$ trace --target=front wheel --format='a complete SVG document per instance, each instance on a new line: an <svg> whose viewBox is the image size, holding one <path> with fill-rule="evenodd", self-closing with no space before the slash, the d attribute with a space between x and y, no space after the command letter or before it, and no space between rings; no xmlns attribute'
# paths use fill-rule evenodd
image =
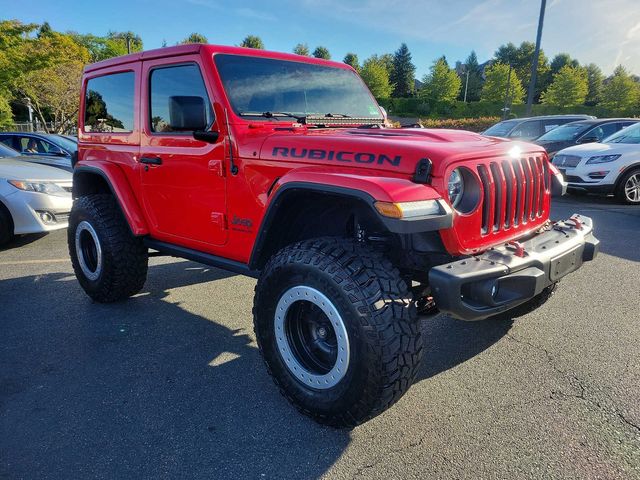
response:
<svg viewBox="0 0 640 480"><path fill-rule="evenodd" d="M74 202L70 216L68 231L68 246L74 271L81 286L90 297L97 302L106 303L122 300L139 292L145 283L148 263L148 251L141 239L132 235L113 196L104 194L95 194L77 198Z"/></svg>
<svg viewBox="0 0 640 480"><path fill-rule="evenodd" d="M615 194L617 199L621 202L629 204L640 205L640 169L634 169L629 172L625 173L618 184Z"/></svg>
<svg viewBox="0 0 640 480"><path fill-rule="evenodd" d="M406 283L388 259L368 247L349 240L330 238L321 238L298 243L284 248L268 262L257 284L254 305L254 321L257 340L268 370L284 396L302 412L322 423L340 427L357 425L381 413L397 401L410 387L417 373L422 353L422 343L415 307Z"/></svg>

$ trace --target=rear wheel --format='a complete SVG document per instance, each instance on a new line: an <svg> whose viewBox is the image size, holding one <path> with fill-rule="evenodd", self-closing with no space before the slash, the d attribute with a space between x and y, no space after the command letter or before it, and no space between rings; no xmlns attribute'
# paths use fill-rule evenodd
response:
<svg viewBox="0 0 640 480"><path fill-rule="evenodd" d="M410 387L418 370L422 351L422 344L415 307L406 284L392 264L380 254L353 241L333 238L322 238L301 242L284 248L268 262L257 284L254 305L254 318L257 340L268 370L284 396L302 412L322 423L338 426L354 426L379 414L396 402Z"/></svg>
<svg viewBox="0 0 640 480"><path fill-rule="evenodd" d="M74 270L79 282L87 294L95 301L105 303L121 300L137 293L142 289L147 276L148 252L141 239L131 234L115 200L111 195L96 194L78 198L74 202L69 220L68 235L68 246Z"/></svg>
<svg viewBox="0 0 640 480"><path fill-rule="evenodd" d="M634 169L629 172L625 173L621 179L616 189L616 198L623 203L634 204L640 204L640 169Z"/></svg>

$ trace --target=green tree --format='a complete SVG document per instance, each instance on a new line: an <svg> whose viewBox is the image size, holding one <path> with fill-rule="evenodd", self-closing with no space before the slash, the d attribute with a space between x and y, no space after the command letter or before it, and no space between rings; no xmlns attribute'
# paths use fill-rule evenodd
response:
<svg viewBox="0 0 640 480"><path fill-rule="evenodd" d="M564 66L568 66L576 68L580 66L578 60L572 58L569 54L565 53L558 53L552 60L550 66L550 73L552 76L558 73Z"/></svg>
<svg viewBox="0 0 640 480"><path fill-rule="evenodd" d="M586 70L580 67L575 67L568 65L564 65L553 77L553 81L546 91L542 95L542 104L564 107L580 105L584 103L588 92L588 82Z"/></svg>
<svg viewBox="0 0 640 480"><path fill-rule="evenodd" d="M141 38L132 32L109 32L106 36L102 37L91 34L79 34L74 32L67 33L73 38L75 42L88 50L91 62L95 62L127 54L127 37L129 40L129 45L132 53L143 51L143 44Z"/></svg>
<svg viewBox="0 0 640 480"><path fill-rule="evenodd" d="M317 46L313 53L313 57L328 60L332 59L329 51L326 47L322 46Z"/></svg>
<svg viewBox="0 0 640 480"><path fill-rule="evenodd" d="M496 102L503 102L508 94L508 99L513 104L518 104L523 103L525 91L513 68L509 77L509 66L501 63L495 63L485 70L485 82L482 89L481 96L481 101ZM509 86L507 93L507 85Z"/></svg>
<svg viewBox="0 0 640 480"><path fill-rule="evenodd" d="M444 56L434 62L430 69L430 73L423 77L423 86L418 93L419 97L433 103L453 102L457 98L461 88L462 83L460 78L454 70L450 68Z"/></svg>
<svg viewBox="0 0 640 480"><path fill-rule="evenodd" d="M614 71L614 75L605 81L602 91L601 98L601 105L607 108L622 111L627 110L636 106L640 97L640 88L639 84L635 82L633 78L621 64Z"/></svg>
<svg viewBox="0 0 640 480"><path fill-rule="evenodd" d="M207 37L199 33L192 33L186 38L180 42L180 44L184 44L203 43L205 44L209 42L208 41Z"/></svg>
<svg viewBox="0 0 640 480"><path fill-rule="evenodd" d="M265 47L263 42L260 37L253 35L247 35L243 40L240 45L241 47L257 49L264 49Z"/></svg>
<svg viewBox="0 0 640 480"><path fill-rule="evenodd" d="M347 53L342 61L355 69L358 72L360 68L359 61L357 54L353 53Z"/></svg>
<svg viewBox="0 0 640 480"><path fill-rule="evenodd" d="M12 125L13 121L13 116L11 108L8 99L3 95L5 94L0 93L0 127L8 127Z"/></svg>
<svg viewBox="0 0 640 480"><path fill-rule="evenodd" d="M381 58L375 55L365 60L360 71L360 75L371 91L376 98L388 98L391 94L393 90L393 86L390 83L388 72L384 61L380 59Z"/></svg>
<svg viewBox="0 0 640 480"><path fill-rule="evenodd" d="M393 54L393 69L391 73L390 81L394 86L393 97L408 97L413 95L415 90L415 66L412 62L411 54L406 44L402 43L399 49Z"/></svg>
<svg viewBox="0 0 640 480"><path fill-rule="evenodd" d="M588 105L596 105L600 100L603 84L604 77L600 68L592 62L584 68L586 68L588 84L588 91L585 103Z"/></svg>
<svg viewBox="0 0 640 480"><path fill-rule="evenodd" d="M295 54L305 56L310 56L310 51L308 45L305 43L299 43L294 47L293 52Z"/></svg>
<svg viewBox="0 0 640 480"><path fill-rule="evenodd" d="M465 87L466 85L467 93L466 97L467 101L479 101L483 82L481 69L480 68L475 51L471 51L471 52L463 64L460 77L462 84L459 96L460 101L464 99ZM468 82L467 79L467 72L468 74Z"/></svg>
<svg viewBox="0 0 640 480"><path fill-rule="evenodd" d="M524 41L518 47L511 42L498 48L494 55L496 62L507 65L511 65L521 83L522 87L527 91L531 76L531 67L535 50L535 43ZM537 79L535 93L535 99L539 97L542 91L546 90L551 80L549 73L549 62L541 48L538 58L537 71Z"/></svg>

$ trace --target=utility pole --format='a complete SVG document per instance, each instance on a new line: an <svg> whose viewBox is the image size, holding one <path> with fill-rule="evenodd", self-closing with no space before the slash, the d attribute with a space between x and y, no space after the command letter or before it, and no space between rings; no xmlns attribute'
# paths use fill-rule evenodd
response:
<svg viewBox="0 0 640 480"><path fill-rule="evenodd" d="M466 72L466 78L465 85L464 98L463 103L466 103L467 99L468 84L469 78L469 73L468 66L465 66Z"/></svg>
<svg viewBox="0 0 640 480"><path fill-rule="evenodd" d="M510 91L510 81L512 69L512 65L509 59L509 68L508 72L506 89L504 102L503 113L503 119L504 121L507 117L507 112L510 108L508 106Z"/></svg>
<svg viewBox="0 0 640 480"><path fill-rule="evenodd" d="M535 91L535 87L537 78L537 71L540 47L546 4L546 0L541 0L541 4L538 24L535 49L532 61L530 79L528 91L526 110L526 115L530 116L531 114L533 99Z"/></svg>
<svg viewBox="0 0 640 480"><path fill-rule="evenodd" d="M127 53L130 54L131 52L131 37L129 33L128 34L127 32L126 37Z"/></svg>

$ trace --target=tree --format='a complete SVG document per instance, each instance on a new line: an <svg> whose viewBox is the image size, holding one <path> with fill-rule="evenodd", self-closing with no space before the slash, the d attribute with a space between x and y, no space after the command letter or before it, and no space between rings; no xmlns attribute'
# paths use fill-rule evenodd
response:
<svg viewBox="0 0 640 480"><path fill-rule="evenodd" d="M415 88L415 66L412 62L412 57L406 44L402 43L399 49L393 54L393 69L391 73L390 81L394 86L393 97L408 97L413 95Z"/></svg>
<svg viewBox="0 0 640 480"><path fill-rule="evenodd" d="M607 108L624 111L636 106L640 97L640 86L634 80L624 67L621 65L614 70L614 74L605 83L602 90L601 99L601 105Z"/></svg>
<svg viewBox="0 0 640 480"><path fill-rule="evenodd" d="M321 46L317 46L313 53L313 57L327 60L331 59L331 56L329 50L325 47Z"/></svg>
<svg viewBox="0 0 640 480"><path fill-rule="evenodd" d="M353 53L347 53L342 61L355 69L356 71L360 71L359 60L357 54Z"/></svg>
<svg viewBox="0 0 640 480"><path fill-rule="evenodd" d="M102 37L90 34L79 34L75 32L67 33L73 38L75 42L88 50L91 62L95 62L110 58L127 54L127 39L129 39L129 46L132 53L143 51L143 45L142 40L138 35L131 32L116 32L110 31L106 36Z"/></svg>
<svg viewBox="0 0 640 480"><path fill-rule="evenodd" d="M448 64L444 56L434 62L430 69L430 73L423 77L423 87L418 91L418 96L432 103L453 102L457 97L460 91L462 83L455 70L451 69Z"/></svg>
<svg viewBox="0 0 640 480"><path fill-rule="evenodd" d="M393 90L393 85L390 84L389 77L384 61L379 57L374 55L366 60L363 64L360 73L363 80L376 98L388 98L391 94Z"/></svg>
<svg viewBox="0 0 640 480"><path fill-rule="evenodd" d="M523 103L525 91L517 76L517 74L513 68L509 78L509 66L501 63L495 63L485 70L485 82L482 89L481 96L481 101L496 102L503 102L508 93L508 99L511 103L516 104ZM509 86L507 93L507 85Z"/></svg>
<svg viewBox="0 0 640 480"><path fill-rule="evenodd" d="M562 107L574 106L583 104L586 98L588 91L588 82L586 70L580 67L574 67L567 64L560 69L553 77L553 81L549 87L542 95L542 103L544 104Z"/></svg>
<svg viewBox="0 0 640 480"><path fill-rule="evenodd" d="M601 93L603 85L603 81L604 77L600 68L596 64L591 63L584 68L586 68L588 84L588 91L585 103L588 105L596 105L600 100Z"/></svg>
<svg viewBox="0 0 640 480"><path fill-rule="evenodd" d="M572 58L569 54L565 53L558 53L552 60L550 66L550 73L552 76L556 74L565 66L569 66L575 68L580 66L578 60Z"/></svg>
<svg viewBox="0 0 640 480"><path fill-rule="evenodd" d="M305 43L299 43L294 47L293 52L295 54L305 56L310 56L309 46Z"/></svg>
<svg viewBox="0 0 640 480"><path fill-rule="evenodd" d="M208 43L208 39L204 35L197 33L191 33L188 37L181 41L180 44L205 43L204 44Z"/></svg>
<svg viewBox="0 0 640 480"><path fill-rule="evenodd" d="M8 99L3 95L5 94L0 93L0 127L10 127L13 122L13 116L11 108Z"/></svg>
<svg viewBox="0 0 640 480"><path fill-rule="evenodd" d="M512 70L516 72L517 77L520 79L522 87L527 91L531 76L531 66L535 49L535 43L524 41L517 47L511 42L498 48L494 55L496 62L512 66ZM546 89L551 80L549 73L549 64L543 50L541 48L538 58L536 87L534 96L537 99L541 93Z"/></svg>
<svg viewBox="0 0 640 480"><path fill-rule="evenodd" d="M253 35L249 35L244 38L244 39L240 45L241 47L257 49L264 49L265 47L263 42L260 37Z"/></svg>
<svg viewBox="0 0 640 480"><path fill-rule="evenodd" d="M480 68L475 51L471 51L471 52L465 61L460 72L460 77L462 84L459 96L460 101L464 99L465 87L466 85L467 93L466 97L467 101L479 101L483 82L481 69ZM467 79L467 72L468 74L468 82Z"/></svg>

